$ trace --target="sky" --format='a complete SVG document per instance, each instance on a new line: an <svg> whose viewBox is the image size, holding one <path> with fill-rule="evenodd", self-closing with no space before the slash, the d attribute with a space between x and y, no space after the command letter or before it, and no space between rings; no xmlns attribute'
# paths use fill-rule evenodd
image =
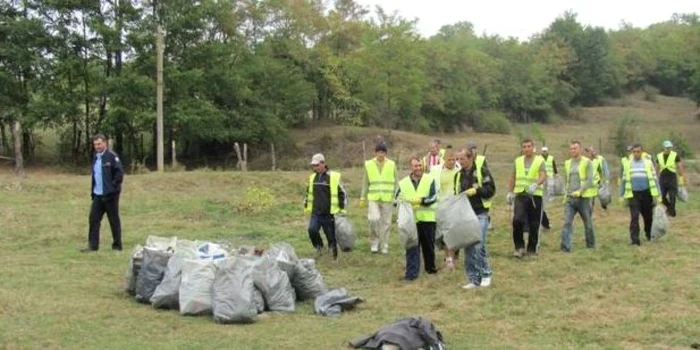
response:
<svg viewBox="0 0 700 350"><path fill-rule="evenodd" d="M402 17L409 19L419 18L418 27L420 33L427 37L436 33L441 26L461 21L467 21L473 24L477 34L498 34L504 37L515 37L526 41L530 36L543 30L558 16L569 10L577 13L579 22L585 25L601 26L607 29L617 29L623 20L637 27L645 27L651 24L669 20L674 13L700 13L700 0L639 0L635 1L625 0L532 0L526 1L516 0L355 0L360 4L374 9L375 5L381 5L389 14L396 9Z"/></svg>

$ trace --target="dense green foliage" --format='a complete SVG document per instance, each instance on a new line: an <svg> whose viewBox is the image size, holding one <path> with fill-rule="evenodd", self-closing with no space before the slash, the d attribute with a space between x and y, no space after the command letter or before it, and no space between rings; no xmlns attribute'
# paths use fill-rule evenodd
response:
<svg viewBox="0 0 700 350"><path fill-rule="evenodd" d="M697 15L675 15L671 20L642 29L624 25L614 32L581 24L573 13L566 13L526 42L495 36L478 36L468 21L444 26L436 35L426 39L417 34L416 23L378 8L372 11L350 0L323 1L249 0L162 0L159 11L151 0L24 0L0 2L0 149L10 150L9 127L14 120L21 121L25 155L31 159L37 131L47 127L58 131L62 160L81 162L89 156L89 135L103 131L116 141L116 150L127 160L152 160L155 117L155 23L160 20L165 30L165 139L177 141L179 155L191 158L229 154L235 141L268 147L267 142L288 143L288 129L323 123L376 126L425 132L440 131L450 132L470 126L478 131L508 133L509 122L547 122L554 116L575 118L574 106L591 106L626 93L652 88L665 95L686 95L700 102L700 22Z"/></svg>

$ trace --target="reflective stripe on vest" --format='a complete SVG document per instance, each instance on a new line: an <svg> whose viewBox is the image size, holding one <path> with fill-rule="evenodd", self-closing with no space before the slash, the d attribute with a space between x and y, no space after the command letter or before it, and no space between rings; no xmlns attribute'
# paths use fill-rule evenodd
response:
<svg viewBox="0 0 700 350"><path fill-rule="evenodd" d="M649 184L649 188L653 197L658 197L659 195L653 168L653 164L651 160L644 158L646 176L648 179ZM632 178L631 161L626 164L622 164L625 169L625 185L624 198L633 198L632 184L631 179Z"/></svg>
<svg viewBox="0 0 700 350"><path fill-rule="evenodd" d="M340 182L341 174L333 171L329 171L328 173L330 177L330 205L330 214L336 214L340 211L338 195L338 189ZM306 210L308 212L312 212L314 196L313 194L314 180L317 174L314 173L309 176L309 186L308 188Z"/></svg>
<svg viewBox="0 0 700 350"><path fill-rule="evenodd" d="M550 155L549 155L545 162L546 172L547 177L553 177L554 175L554 157Z"/></svg>
<svg viewBox="0 0 700 350"><path fill-rule="evenodd" d="M536 155L533 159L531 166L527 175L525 172L525 156L518 157L515 161L515 180L514 193L518 194L525 192L530 185L536 183L539 179L539 170L544 161L543 157ZM543 186L539 185L534 195L541 196L543 195Z"/></svg>
<svg viewBox="0 0 700 350"><path fill-rule="evenodd" d="M585 157L581 157L578 170L581 186L581 188L586 181L587 177L586 170L588 169L588 165L591 160ZM570 185L570 179L571 167L572 159L568 159L565 163L566 180L565 189L565 193L567 193ZM594 183L592 186L584 191L581 196L585 198L592 198L597 196L598 191Z"/></svg>
<svg viewBox="0 0 700 350"><path fill-rule="evenodd" d="M660 167L659 172L663 171L664 169L668 170L673 173L676 173L676 161L677 153L674 151L670 151L669 155L665 162L664 163L663 157L664 153L662 152L657 155L657 161Z"/></svg>
<svg viewBox="0 0 700 350"><path fill-rule="evenodd" d="M462 192L461 188L461 184L462 172L460 171L456 174L455 187L455 193L458 194ZM481 168L478 165L475 170L477 174L477 181L478 187L482 187L483 181L483 176ZM488 200L481 198L482 204L485 209L489 209L492 204L492 200ZM482 163L483 165L483 160Z"/></svg>
<svg viewBox="0 0 700 350"><path fill-rule="evenodd" d="M369 185L367 197L368 200L373 201L392 202L395 191L395 163L389 159L385 159L381 174L375 158L365 162L365 168L367 173Z"/></svg>
<svg viewBox="0 0 700 350"><path fill-rule="evenodd" d="M399 182L399 187L402 195L405 200L410 201L423 198L427 198L430 194L430 187L434 180L429 174L424 174L420 181L417 189L415 188L411 179L410 175L406 177ZM437 202L429 206L425 206L421 205L414 209L415 219L418 222L436 222L436 210Z"/></svg>

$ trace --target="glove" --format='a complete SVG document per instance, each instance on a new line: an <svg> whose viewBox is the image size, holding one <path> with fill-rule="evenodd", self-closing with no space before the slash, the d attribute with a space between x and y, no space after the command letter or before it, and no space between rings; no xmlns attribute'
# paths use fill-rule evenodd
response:
<svg viewBox="0 0 700 350"><path fill-rule="evenodd" d="M579 191L575 191L571 193L571 196L575 198L577 198L581 197L581 192Z"/></svg>
<svg viewBox="0 0 700 350"><path fill-rule="evenodd" d="M472 196L476 195L477 191L477 189L475 188L469 188L469 189L465 191L465 192L468 197L472 197Z"/></svg>
<svg viewBox="0 0 700 350"><path fill-rule="evenodd" d="M536 184L531 184L527 189L527 193L531 195L533 195L537 189L538 187L539 186L535 183Z"/></svg>
<svg viewBox="0 0 700 350"><path fill-rule="evenodd" d="M515 196L513 192L509 192L506 197L506 201L508 204L509 205L513 205L515 197Z"/></svg>
<svg viewBox="0 0 700 350"><path fill-rule="evenodd" d="M365 208L367 207L367 203L365 199L366 198L360 198L359 207L361 208Z"/></svg>
<svg viewBox="0 0 700 350"><path fill-rule="evenodd" d="M685 178L684 176L680 176L679 179L679 186L682 187L685 185Z"/></svg>
<svg viewBox="0 0 700 350"><path fill-rule="evenodd" d="M663 204L663 198L662 196L658 196L657 199L658 204Z"/></svg>

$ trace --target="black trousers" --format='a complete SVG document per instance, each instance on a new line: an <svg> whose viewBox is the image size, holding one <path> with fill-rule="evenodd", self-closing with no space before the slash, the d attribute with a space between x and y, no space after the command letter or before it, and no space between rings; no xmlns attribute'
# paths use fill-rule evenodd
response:
<svg viewBox="0 0 700 350"><path fill-rule="evenodd" d="M527 225L529 231L527 249L528 253L536 253L539 245L539 234L542 212L542 196L530 196L521 194L516 196L514 204L514 215L512 224L513 230L513 241L516 250L525 248L524 235L524 227Z"/></svg>
<svg viewBox="0 0 700 350"><path fill-rule="evenodd" d="M315 249L321 249L324 245L320 233L321 228L322 228L327 239L329 247L333 250L334 256L337 256L337 247L335 229L335 222L333 214L322 214L312 213L309 222L308 231L311 242Z"/></svg>
<svg viewBox="0 0 700 350"><path fill-rule="evenodd" d="M651 240L651 230L653 215L654 200L649 189L645 191L633 191L633 198L628 200L631 217L630 226L630 236L632 244L640 245L640 233L639 216L642 216L644 223L644 229L647 240Z"/></svg>
<svg viewBox="0 0 700 350"><path fill-rule="evenodd" d="M119 194L114 195L102 196L94 196L89 216L89 234L88 238L89 242L89 248L93 250L98 250L100 242L100 229L102 218L106 212L113 237L112 249L122 249L121 224L119 213Z"/></svg>
<svg viewBox="0 0 700 350"><path fill-rule="evenodd" d="M667 209L667 214L672 217L676 217L676 200L678 192L678 182L675 174L671 179L662 176L659 183L661 191L662 200Z"/></svg>
<svg viewBox="0 0 700 350"><path fill-rule="evenodd" d="M417 227L419 244L406 250L406 270L405 279L412 280L418 277L420 269L420 255L422 254L426 273L431 274L438 273L435 264L435 238L436 222L418 222Z"/></svg>

